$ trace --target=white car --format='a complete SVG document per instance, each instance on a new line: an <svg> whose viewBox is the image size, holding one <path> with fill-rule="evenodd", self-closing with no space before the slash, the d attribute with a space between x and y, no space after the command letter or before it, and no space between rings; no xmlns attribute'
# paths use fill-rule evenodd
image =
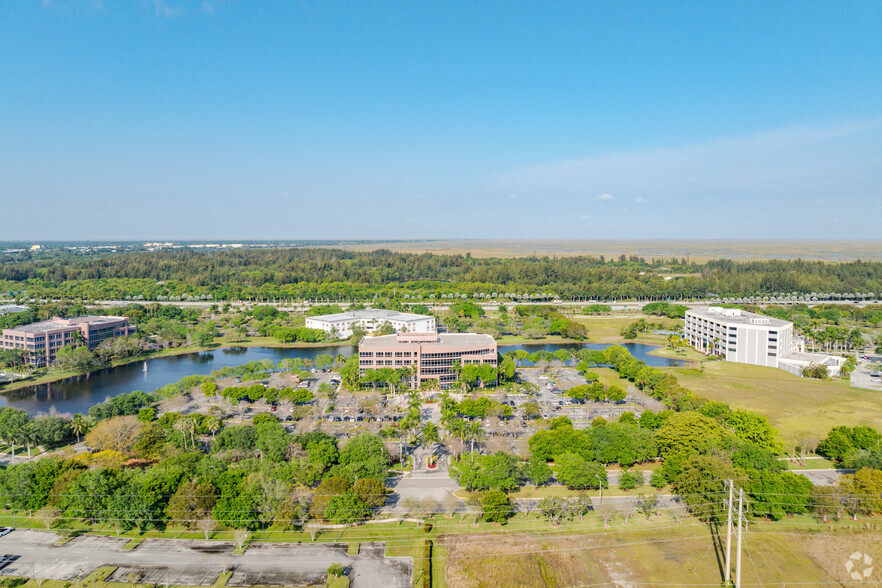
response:
<svg viewBox="0 0 882 588"><path fill-rule="evenodd" d="M5 527L0 527L0 537L1 537L10 533L13 531L13 528Z"/></svg>

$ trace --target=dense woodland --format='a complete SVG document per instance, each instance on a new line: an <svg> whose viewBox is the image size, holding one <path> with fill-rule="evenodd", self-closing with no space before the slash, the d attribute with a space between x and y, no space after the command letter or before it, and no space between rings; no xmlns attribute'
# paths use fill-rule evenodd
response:
<svg viewBox="0 0 882 588"><path fill-rule="evenodd" d="M726 296L767 295L789 293L875 294L882 292L882 263L861 261L837 263L784 260L745 262L718 259L702 264L681 259L647 261L637 257L610 259L595 257L479 259L466 255L405 254L386 251L362 252L328 249L299 248L200 252L185 250L94 255L90 257L44 257L32 260L27 253L0 257L0 292L26 292L31 296L89 299L139 297L148 300L209 296L216 300L259 299L355 299L390 298L417 295L421 297L482 294L581 297L603 299Z"/></svg>

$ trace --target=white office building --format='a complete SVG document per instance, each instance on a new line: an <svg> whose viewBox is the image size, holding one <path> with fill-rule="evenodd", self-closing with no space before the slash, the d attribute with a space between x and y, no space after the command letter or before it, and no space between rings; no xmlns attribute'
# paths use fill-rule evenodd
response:
<svg viewBox="0 0 882 588"><path fill-rule="evenodd" d="M380 309L368 309L321 316L307 317L305 326L309 328L320 329L335 335L340 338L346 338L352 336L354 327L359 327L369 334L376 332L386 324L390 325L398 332L432 332L437 328L434 316L421 315Z"/></svg>
<svg viewBox="0 0 882 588"><path fill-rule="evenodd" d="M717 307L687 309L685 316L684 337L688 343L698 350L709 355L720 355L727 361L780 368L800 376L802 369L811 363L826 364L831 375L836 375L845 361L843 357L812 353L805 353L802 341L793 335L793 326L791 322L736 309Z"/></svg>
<svg viewBox="0 0 882 588"><path fill-rule="evenodd" d="M0 305L0 316L21 312L29 310L29 307L25 306L13 305Z"/></svg>

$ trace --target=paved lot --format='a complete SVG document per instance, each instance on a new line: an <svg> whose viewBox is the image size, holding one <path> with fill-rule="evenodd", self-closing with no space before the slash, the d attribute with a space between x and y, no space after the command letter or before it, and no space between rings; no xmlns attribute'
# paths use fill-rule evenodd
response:
<svg viewBox="0 0 882 588"><path fill-rule="evenodd" d="M882 356L876 355L870 355L870 360L861 360L852 373L850 377L850 382L852 386L866 389L882 391L882 382L871 380L870 373L882 373L882 368L879 367L882 362Z"/></svg>
<svg viewBox="0 0 882 588"><path fill-rule="evenodd" d="M373 588L410 587L412 577L412 558L385 558L383 544L362 543L359 555L347 556L347 544L256 544L241 555L233 555L234 545L230 543L182 540L146 540L132 551L120 551L128 540L111 537L81 536L61 546L55 546L58 537L54 533L20 529L0 538L0 553L16 555L17 559L1 571L0 575L24 576L71 581L84 577L100 566L118 566L112 578L127 583L132 573L143 583L168 584L212 585L224 570L232 569L234 573L229 583L233 586L264 585L309 585L322 583L328 566L340 562L347 568L354 587Z"/></svg>

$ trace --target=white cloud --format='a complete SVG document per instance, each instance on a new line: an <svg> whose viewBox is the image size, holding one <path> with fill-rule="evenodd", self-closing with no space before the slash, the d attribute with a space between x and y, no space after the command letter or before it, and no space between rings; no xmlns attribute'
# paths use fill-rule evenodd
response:
<svg viewBox="0 0 882 588"><path fill-rule="evenodd" d="M842 236L841 229L833 229L816 207L805 205L823 199L872 210L878 205L878 194L882 192L882 118L861 121L798 127L669 147L602 153L574 159L546 162L523 167L494 178L491 189L516 192L526 199L540 199L550 206L575 207L589 198L599 201L612 200L644 204L643 200L662 206L657 218L632 225L633 235L647 238L675 234L699 238L763 238L773 234L783 237L803 235L808 231L822 239ZM768 220L752 223L749 231L736 231L734 226L720 225L718 220L760 210L773 212ZM852 238L875 238L878 232L869 219L861 219L854 224ZM788 230L782 233L774 225L775 219L789 219Z"/></svg>
<svg viewBox="0 0 882 588"><path fill-rule="evenodd" d="M589 215L582 215L580 218L581 221L591 220L589 219L593 218Z"/></svg>
<svg viewBox="0 0 882 588"><path fill-rule="evenodd" d="M519 197L517 193L512 193L508 195L509 200L510 199L518 199L518 197Z"/></svg>

